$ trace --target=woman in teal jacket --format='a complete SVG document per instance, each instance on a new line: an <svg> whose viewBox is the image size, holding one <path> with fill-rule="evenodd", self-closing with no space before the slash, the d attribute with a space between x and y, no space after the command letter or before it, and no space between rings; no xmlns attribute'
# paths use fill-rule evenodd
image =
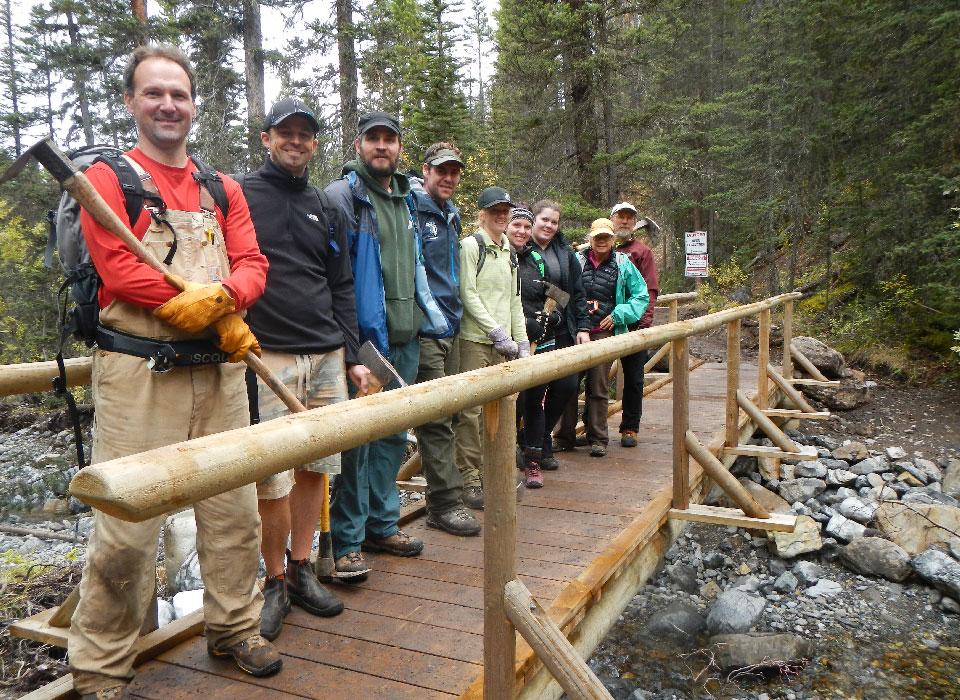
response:
<svg viewBox="0 0 960 700"><path fill-rule="evenodd" d="M583 268L582 279L592 326L590 331L591 341L604 339L628 331L628 325L640 320L647 308L650 299L645 281L627 255L614 251L614 227L609 219L597 219L592 224L589 236L590 249L578 254L577 258ZM601 457L605 455L608 441L607 420L608 391L607 384L612 362L588 370L586 374L584 420L591 456ZM555 435L559 442L573 444L577 413L574 401L564 413Z"/></svg>

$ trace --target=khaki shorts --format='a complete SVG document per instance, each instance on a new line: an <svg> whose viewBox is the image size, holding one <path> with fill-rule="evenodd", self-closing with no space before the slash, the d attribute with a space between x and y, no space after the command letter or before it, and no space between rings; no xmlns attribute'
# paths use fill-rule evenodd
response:
<svg viewBox="0 0 960 700"><path fill-rule="evenodd" d="M296 355L263 350L261 359L296 396L309 409L343 401L348 399L344 356L344 352L342 348L324 354ZM294 484L294 470L289 470L265 479L257 484L258 499L271 500L281 498L289 494ZM278 396L258 378L257 382L259 411L261 423L290 413ZM338 453L296 468L304 471L340 474L340 454Z"/></svg>

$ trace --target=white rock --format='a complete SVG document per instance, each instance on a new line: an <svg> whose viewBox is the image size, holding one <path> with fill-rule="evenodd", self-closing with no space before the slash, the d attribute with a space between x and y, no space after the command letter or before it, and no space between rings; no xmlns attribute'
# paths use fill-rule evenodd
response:
<svg viewBox="0 0 960 700"><path fill-rule="evenodd" d="M870 521L873 517L879 505L874 502L866 502L858 498L847 498L839 504L837 510L844 516L859 523L864 524Z"/></svg>
<svg viewBox="0 0 960 700"><path fill-rule="evenodd" d="M162 627L175 619L175 610L172 603L163 599L157 599L158 627Z"/></svg>
<svg viewBox="0 0 960 700"><path fill-rule="evenodd" d="M173 597L172 602L175 615L175 619L179 619L203 607L203 599L204 589L180 592Z"/></svg>
<svg viewBox="0 0 960 700"><path fill-rule="evenodd" d="M930 460L920 458L914 459L914 465L916 469L921 471L926 477L925 481L929 484L933 482L939 482L942 480L943 476L938 466Z"/></svg>
<svg viewBox="0 0 960 700"><path fill-rule="evenodd" d="M817 583L804 591L807 596L814 598L824 596L832 596L842 593L842 588L840 584L828 579L820 579Z"/></svg>
<svg viewBox="0 0 960 700"><path fill-rule="evenodd" d="M858 475L848 470L842 469L832 469L827 472L826 482L828 485L835 486L842 486L854 482L857 478Z"/></svg>
<svg viewBox="0 0 960 700"><path fill-rule="evenodd" d="M887 458L891 460L897 460L902 459L906 457L906 453L903 448L898 446L888 447L885 450Z"/></svg>
<svg viewBox="0 0 960 700"><path fill-rule="evenodd" d="M826 532L837 539L845 542L849 542L863 536L866 528L861 524L849 519L838 513L829 520L825 528Z"/></svg>

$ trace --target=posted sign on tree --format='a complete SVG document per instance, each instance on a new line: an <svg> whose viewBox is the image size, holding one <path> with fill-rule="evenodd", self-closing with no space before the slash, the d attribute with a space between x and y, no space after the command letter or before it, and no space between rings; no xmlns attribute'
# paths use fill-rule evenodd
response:
<svg viewBox="0 0 960 700"><path fill-rule="evenodd" d="M703 231L685 232L685 251L686 255L685 264L685 277L708 277L708 263L707 232Z"/></svg>

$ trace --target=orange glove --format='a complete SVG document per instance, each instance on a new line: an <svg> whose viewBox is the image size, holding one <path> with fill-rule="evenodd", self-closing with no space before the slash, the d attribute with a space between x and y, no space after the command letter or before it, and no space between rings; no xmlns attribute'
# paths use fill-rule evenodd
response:
<svg viewBox="0 0 960 700"><path fill-rule="evenodd" d="M231 314L221 318L215 322L214 326L219 336L219 341L214 342L218 348L229 353L228 362L241 362L248 352L253 352L259 357L261 353L261 349L257 339L243 319L238 314Z"/></svg>
<svg viewBox="0 0 960 700"><path fill-rule="evenodd" d="M189 333L199 332L222 317L235 311L235 302L220 283L201 284L185 281L174 275L167 275L168 281L175 286L184 288L179 294L161 306L154 310L153 314L158 318Z"/></svg>

